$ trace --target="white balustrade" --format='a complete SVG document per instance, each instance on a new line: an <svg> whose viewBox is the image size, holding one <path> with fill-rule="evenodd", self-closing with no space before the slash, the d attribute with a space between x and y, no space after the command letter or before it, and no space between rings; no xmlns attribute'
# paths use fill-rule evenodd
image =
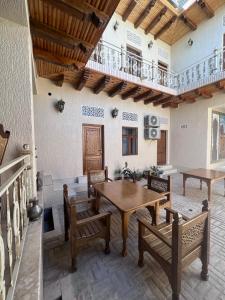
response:
<svg viewBox="0 0 225 300"><path fill-rule="evenodd" d="M12 299L18 273L24 240L28 223L27 212L28 204L28 200L32 195L32 188L30 154L27 154L19 157L6 164L0 166L1 181L0 188L1 217L0 238L0 300L8 300Z"/></svg>
<svg viewBox="0 0 225 300"><path fill-rule="evenodd" d="M210 55L204 58L198 62L186 68L178 73L170 72L161 68L152 61L148 61L139 56L125 50L124 47L119 48L105 41L100 41L89 60L96 62L105 67L104 70L110 74L110 70L117 71L121 71L127 74L127 80L130 80L129 74L145 81L145 85L149 82L173 89L179 94L180 94L220 80L225 78L224 48L219 50L217 49Z"/></svg>

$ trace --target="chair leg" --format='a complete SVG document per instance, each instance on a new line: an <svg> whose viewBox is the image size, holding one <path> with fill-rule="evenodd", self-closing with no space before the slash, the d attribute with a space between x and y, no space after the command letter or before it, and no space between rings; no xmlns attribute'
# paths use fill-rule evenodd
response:
<svg viewBox="0 0 225 300"><path fill-rule="evenodd" d="M139 256L138 265L139 267L143 267L144 265L144 252L141 246L139 249Z"/></svg>
<svg viewBox="0 0 225 300"><path fill-rule="evenodd" d="M107 254L105 255L110 254L110 250L109 241L110 243L109 239L106 239L105 246L105 248L104 253Z"/></svg>
<svg viewBox="0 0 225 300"><path fill-rule="evenodd" d="M77 264L76 259L77 255L77 251L75 241L72 237L71 242L71 247L70 245L71 251L71 272L75 272L77 269Z"/></svg>
<svg viewBox="0 0 225 300"><path fill-rule="evenodd" d="M207 257L202 257L202 265L201 278L202 280L207 281L209 277L208 272L208 257L206 256Z"/></svg>
<svg viewBox="0 0 225 300"><path fill-rule="evenodd" d="M110 244L109 246L110 240L110 227L111 219L111 215L109 215L108 217L107 215L105 222L106 220L106 228L105 243L105 251L104 249L105 254L110 254Z"/></svg>
<svg viewBox="0 0 225 300"><path fill-rule="evenodd" d="M172 290L172 300L179 300L179 297L181 289L181 271L178 267L177 269L176 267L175 272L172 272L171 284Z"/></svg>

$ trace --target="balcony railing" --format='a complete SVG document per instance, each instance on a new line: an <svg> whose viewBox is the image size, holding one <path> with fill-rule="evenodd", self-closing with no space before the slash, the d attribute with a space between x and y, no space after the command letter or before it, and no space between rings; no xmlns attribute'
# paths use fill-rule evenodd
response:
<svg viewBox="0 0 225 300"><path fill-rule="evenodd" d="M19 270L20 262L22 254L24 241L26 234L28 222L27 215L28 200L32 197L32 182L31 178L30 155L28 154L20 157L0 167L0 174L1 178L0 187L1 222L0 235L0 300L9 300L13 298L14 291Z"/></svg>
<svg viewBox="0 0 225 300"><path fill-rule="evenodd" d="M221 48L223 49L218 49L214 50L213 54L209 55L198 62L186 68L177 75L178 89L179 94L187 91L195 89L220 80L225 78L225 67L224 56L225 48Z"/></svg>
<svg viewBox="0 0 225 300"><path fill-rule="evenodd" d="M144 59L140 56L136 55L125 50L123 47L119 48L109 43L101 41L97 46L92 54L90 60L98 63L104 66L105 69L122 72L127 74L127 80L132 75L142 81L149 82L171 88L175 88L177 85L175 73L170 72L165 70L161 68L153 62L148 61Z"/></svg>
<svg viewBox="0 0 225 300"><path fill-rule="evenodd" d="M182 71L180 73L170 72L161 68L152 61L148 61L139 56L125 50L123 47L119 48L107 42L101 41L97 46L92 54L90 61L95 62L102 66L105 72L119 77L121 73L125 74L124 79L131 80L138 82L142 81L146 84L150 83L152 88L152 84L161 86L173 89L175 94L180 94L200 87L220 80L225 78L225 68L224 53L225 49L216 50L210 55L204 58L200 61L186 68Z"/></svg>

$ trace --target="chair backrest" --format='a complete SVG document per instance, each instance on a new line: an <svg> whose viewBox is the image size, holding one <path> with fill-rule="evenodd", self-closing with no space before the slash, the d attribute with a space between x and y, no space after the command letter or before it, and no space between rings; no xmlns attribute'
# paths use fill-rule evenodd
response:
<svg viewBox="0 0 225 300"><path fill-rule="evenodd" d="M88 173L88 187L92 186L93 184L100 183L106 181L106 180L108 177L108 167L106 167L102 170L89 170Z"/></svg>
<svg viewBox="0 0 225 300"><path fill-rule="evenodd" d="M65 234L66 236L69 229L73 231L74 231L76 227L77 217L76 208L75 204L73 205L68 196L68 188L66 184L64 184L63 187L64 208L64 216L65 230ZM69 237L65 238L68 239L68 238Z"/></svg>
<svg viewBox="0 0 225 300"><path fill-rule="evenodd" d="M3 159L6 149L10 135L10 132L8 131L4 131L3 125L1 123L0 126L0 166L2 163Z"/></svg>
<svg viewBox="0 0 225 300"><path fill-rule="evenodd" d="M169 175L167 179L150 175L151 174L148 174L147 185L148 185L148 189L150 189L156 192L162 193L163 192L170 192L171 190L172 183L172 179Z"/></svg>
<svg viewBox="0 0 225 300"><path fill-rule="evenodd" d="M203 203L202 213L195 217L187 221L183 221L182 216L178 214L178 213L174 215L174 220L172 226L172 251L175 259L179 258L184 257L192 252L200 246L204 247L205 243L209 243L209 219L208 202L205 200Z"/></svg>

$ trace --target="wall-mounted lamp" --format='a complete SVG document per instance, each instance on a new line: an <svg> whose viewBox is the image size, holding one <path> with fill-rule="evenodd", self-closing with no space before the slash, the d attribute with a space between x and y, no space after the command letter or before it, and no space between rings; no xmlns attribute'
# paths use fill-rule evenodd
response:
<svg viewBox="0 0 225 300"><path fill-rule="evenodd" d="M118 114L119 110L116 108L114 108L111 112L112 117L115 118L119 115Z"/></svg>
<svg viewBox="0 0 225 300"><path fill-rule="evenodd" d="M57 101L55 105L55 107L61 114L63 112L65 104L65 103L62 99L58 101Z"/></svg>
<svg viewBox="0 0 225 300"><path fill-rule="evenodd" d="M151 40L148 44L148 48L151 49L153 46L153 41Z"/></svg>
<svg viewBox="0 0 225 300"><path fill-rule="evenodd" d="M114 31L116 31L117 30L119 26L119 22L117 21L116 21L113 27Z"/></svg>
<svg viewBox="0 0 225 300"><path fill-rule="evenodd" d="M188 41L188 45L191 47L193 44L194 43L192 39L190 38Z"/></svg>

